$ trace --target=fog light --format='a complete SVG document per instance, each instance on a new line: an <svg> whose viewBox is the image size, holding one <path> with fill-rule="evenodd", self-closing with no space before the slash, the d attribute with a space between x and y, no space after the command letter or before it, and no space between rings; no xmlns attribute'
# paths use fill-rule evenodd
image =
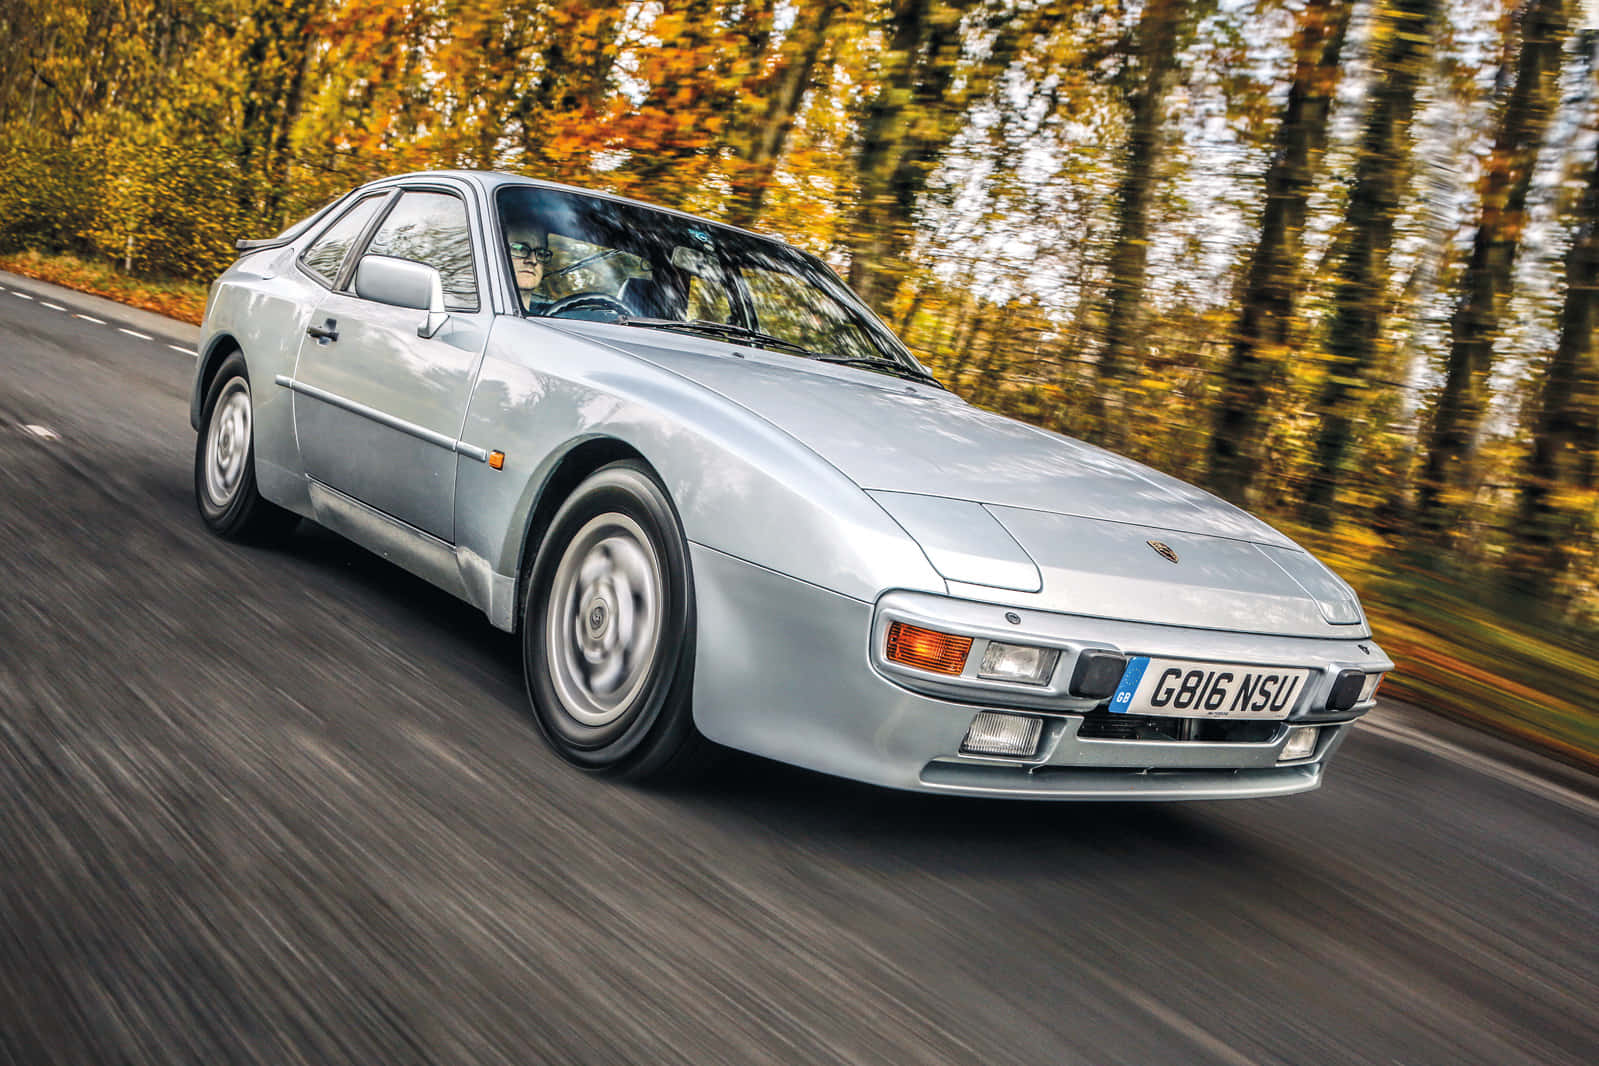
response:
<svg viewBox="0 0 1599 1066"><path fill-rule="evenodd" d="M1034 717L987 712L983 712L976 715L961 746L962 753L1022 757L1030 757L1036 753L1041 735L1042 719Z"/></svg>
<svg viewBox="0 0 1599 1066"><path fill-rule="evenodd" d="M1059 650L1009 644L992 641L987 645L978 676L985 679L1011 681L1032 684L1046 683L1053 672L1059 657Z"/></svg>
<svg viewBox="0 0 1599 1066"><path fill-rule="evenodd" d="M1314 754L1319 730L1315 727L1292 727L1289 732L1287 740L1282 749L1278 761L1285 762L1306 759Z"/></svg>
<svg viewBox="0 0 1599 1066"><path fill-rule="evenodd" d="M1378 673L1366 674L1366 680L1359 697L1359 702L1365 702L1374 698L1379 687L1385 675Z"/></svg>

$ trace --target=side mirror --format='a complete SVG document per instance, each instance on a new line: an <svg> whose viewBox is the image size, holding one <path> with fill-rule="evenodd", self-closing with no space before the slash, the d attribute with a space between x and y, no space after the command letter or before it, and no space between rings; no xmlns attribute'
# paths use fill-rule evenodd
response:
<svg viewBox="0 0 1599 1066"><path fill-rule="evenodd" d="M419 337L430 338L437 334L449 317L445 310L441 275L436 268L410 260L378 255L365 255L359 262L355 278L356 296L385 304L427 312L427 319L417 330Z"/></svg>

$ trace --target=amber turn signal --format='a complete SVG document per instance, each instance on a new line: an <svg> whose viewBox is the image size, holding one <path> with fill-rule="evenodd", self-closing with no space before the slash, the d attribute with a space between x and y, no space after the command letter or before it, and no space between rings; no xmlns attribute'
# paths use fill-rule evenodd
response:
<svg viewBox="0 0 1599 1066"><path fill-rule="evenodd" d="M503 452L499 451L493 451L489 453L488 464L493 469L498 470L503 468L505 456Z"/></svg>
<svg viewBox="0 0 1599 1066"><path fill-rule="evenodd" d="M950 675L962 674L966 658L973 642L971 638L943 633L894 621L888 629L885 653L887 659L892 662L928 671Z"/></svg>

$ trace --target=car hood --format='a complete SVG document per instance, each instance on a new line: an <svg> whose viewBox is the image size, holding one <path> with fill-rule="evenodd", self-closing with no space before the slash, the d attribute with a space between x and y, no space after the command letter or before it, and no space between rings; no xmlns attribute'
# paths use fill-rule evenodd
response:
<svg viewBox="0 0 1599 1066"><path fill-rule="evenodd" d="M973 407L947 391L881 375L711 342L609 327L607 342L700 383L781 428L836 467L874 498L918 544L955 594L1021 607L1158 624L1285 635L1347 638L1367 635L1365 620L1349 587L1280 532L1208 493L1110 452Z"/></svg>
<svg viewBox="0 0 1599 1066"><path fill-rule="evenodd" d="M821 364L775 353L738 348L741 357L729 358L729 345L623 327L606 328L604 342L692 379L774 424L817 453L862 488L935 496L1287 547L1293 543L1266 524L1210 494L1114 453L977 408L943 390L866 371ZM592 326L583 333L595 340Z"/></svg>

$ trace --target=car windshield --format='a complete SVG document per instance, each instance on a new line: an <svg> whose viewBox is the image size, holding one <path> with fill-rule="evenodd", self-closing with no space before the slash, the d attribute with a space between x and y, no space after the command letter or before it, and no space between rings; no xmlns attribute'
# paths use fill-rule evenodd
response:
<svg viewBox="0 0 1599 1066"><path fill-rule="evenodd" d="M926 373L899 342L819 260L781 243L722 226L632 204L540 187L508 186L497 197L504 243L524 312L530 316L590 320L694 334L927 380Z"/></svg>

